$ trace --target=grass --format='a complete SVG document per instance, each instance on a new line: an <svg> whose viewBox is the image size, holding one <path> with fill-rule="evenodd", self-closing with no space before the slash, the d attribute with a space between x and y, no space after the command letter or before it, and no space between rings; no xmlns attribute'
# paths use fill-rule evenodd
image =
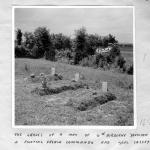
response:
<svg viewBox="0 0 150 150"><path fill-rule="evenodd" d="M15 62L15 124L18 125L105 125L116 126L133 125L133 116L134 112L133 107L133 88L127 88L133 85L133 75L121 74L116 72L108 71L103 71L90 68L86 67L76 66L54 62L47 61L43 59L21 59L16 59ZM84 76L84 80L82 82L89 86L78 88L75 90L70 89L68 90L64 90L56 94L47 95L41 96L36 94L32 94L32 90L40 86L40 81L30 82L24 81L24 78L29 78L30 74L34 73L38 77L40 73L51 74L51 67L56 67L56 73L62 76L63 80L57 81L49 80L48 83L51 86L61 86L62 82L65 82L74 78L75 73L79 72L81 76ZM94 97L97 97L101 91L101 81L108 81L108 88L109 92L114 94L116 98L110 101L106 101L105 103L97 103L92 107L83 111L74 108L67 105L71 100L79 106L83 102L86 106L88 102L93 103Z"/></svg>

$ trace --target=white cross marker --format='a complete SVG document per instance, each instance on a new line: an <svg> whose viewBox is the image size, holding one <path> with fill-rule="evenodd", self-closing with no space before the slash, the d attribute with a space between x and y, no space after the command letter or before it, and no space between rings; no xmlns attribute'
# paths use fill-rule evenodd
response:
<svg viewBox="0 0 150 150"><path fill-rule="evenodd" d="M53 66L51 69L51 75L55 75L55 68Z"/></svg>
<svg viewBox="0 0 150 150"><path fill-rule="evenodd" d="M102 90L103 92L107 92L108 90L107 86L107 82L102 82Z"/></svg>
<svg viewBox="0 0 150 150"><path fill-rule="evenodd" d="M80 78L79 73L76 73L75 76L75 80L76 82L79 81L79 76Z"/></svg>

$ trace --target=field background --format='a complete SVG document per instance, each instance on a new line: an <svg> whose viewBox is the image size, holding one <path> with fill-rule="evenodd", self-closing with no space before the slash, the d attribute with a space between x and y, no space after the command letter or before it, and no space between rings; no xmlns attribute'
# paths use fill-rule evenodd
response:
<svg viewBox="0 0 150 150"><path fill-rule="evenodd" d="M43 59L38 59L16 58L15 61L15 124L18 125L120 125L133 125L134 121L133 98L133 89L128 88L133 84L133 77L134 76L111 71L104 71L87 67L76 66L72 65L55 62L48 61ZM62 93L50 96L40 96L31 94L33 84L27 83L24 80L24 78L29 77L31 73L33 73L38 76L41 72L47 74L51 74L51 67L56 67L56 73L62 75L64 80L71 80L76 72L80 72L80 75L84 76L84 82L93 88L99 89L102 81L108 81L108 88L111 93L115 94L117 100L105 103L105 104L96 106L92 109L84 111L76 111L70 107L63 104L69 98L73 96L80 100L81 95L83 95L82 90L71 91L71 90L63 92ZM124 49L123 55L132 62L132 51L125 51ZM27 66L28 70L25 70ZM55 100L50 100L53 98ZM35 87L37 86L35 83ZM85 95L85 99L87 98Z"/></svg>

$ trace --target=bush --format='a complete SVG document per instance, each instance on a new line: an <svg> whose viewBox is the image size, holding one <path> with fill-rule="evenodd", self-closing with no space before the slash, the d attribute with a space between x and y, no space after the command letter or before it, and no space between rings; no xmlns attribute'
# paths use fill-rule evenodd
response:
<svg viewBox="0 0 150 150"><path fill-rule="evenodd" d="M124 56L123 58L119 53L118 51L116 54L111 54L114 52L112 51L107 53L102 53L94 55L91 55L82 59L79 64L83 66L93 67L106 69L110 69L110 66L111 68L114 64L115 67L118 67L122 69L122 70L126 69L125 64L126 60L125 62ZM123 72L125 72L124 70Z"/></svg>
<svg viewBox="0 0 150 150"><path fill-rule="evenodd" d="M16 45L15 48L15 57L26 57L27 52L24 46L20 45Z"/></svg>
<svg viewBox="0 0 150 150"><path fill-rule="evenodd" d="M51 51L45 51L45 55L44 53L45 57L45 59L48 60L55 61L55 54L56 54L54 50L49 50Z"/></svg>
<svg viewBox="0 0 150 150"><path fill-rule="evenodd" d="M86 57L80 61L80 65L90 67L95 67L96 65L96 58L93 54L93 56L90 56Z"/></svg>
<svg viewBox="0 0 150 150"><path fill-rule="evenodd" d="M126 74L133 75L133 64L129 66L126 71L128 73Z"/></svg>
<svg viewBox="0 0 150 150"><path fill-rule="evenodd" d="M73 52L69 49L64 50L62 49L61 51L55 50L56 54L56 58L55 56L56 60L57 60L61 62L65 62L62 60L64 60L68 63L72 60L73 62Z"/></svg>
<svg viewBox="0 0 150 150"><path fill-rule="evenodd" d="M124 78L124 80L118 79L115 84L119 87L122 88L127 89L131 89L129 90L133 89L133 79L128 78Z"/></svg>
<svg viewBox="0 0 150 150"><path fill-rule="evenodd" d="M43 53L43 51L41 51L35 44L34 46L31 50L31 54L33 58L40 58Z"/></svg>
<svg viewBox="0 0 150 150"><path fill-rule="evenodd" d="M120 50L118 46L119 45L113 45L113 46L110 52L110 56L113 61L114 61L117 56L120 56Z"/></svg>
<svg viewBox="0 0 150 150"><path fill-rule="evenodd" d="M119 68L124 68L126 62L123 56L120 55L117 59L116 62L117 66L119 66Z"/></svg>

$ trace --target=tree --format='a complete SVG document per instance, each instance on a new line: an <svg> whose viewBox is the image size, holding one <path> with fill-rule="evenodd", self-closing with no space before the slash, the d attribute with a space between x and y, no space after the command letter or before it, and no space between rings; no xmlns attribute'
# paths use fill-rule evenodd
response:
<svg viewBox="0 0 150 150"><path fill-rule="evenodd" d="M109 42L108 38L109 37L105 36L102 41L103 41L103 47L107 47Z"/></svg>
<svg viewBox="0 0 150 150"><path fill-rule="evenodd" d="M75 42L74 40L75 47L75 51L74 64L79 64L79 60L80 61L85 57L87 56L86 50L87 38L86 28L83 27L75 31Z"/></svg>
<svg viewBox="0 0 150 150"><path fill-rule="evenodd" d="M58 50L64 49L63 48L63 37L62 33L58 33L60 34L55 34L54 37L54 47Z"/></svg>
<svg viewBox="0 0 150 150"><path fill-rule="evenodd" d="M69 49L70 50L72 46L72 42L70 37L66 36L64 36L64 42L63 40L64 45L64 49Z"/></svg>
<svg viewBox="0 0 150 150"><path fill-rule="evenodd" d="M35 43L39 50L38 49L39 54L38 55L39 57L43 57L45 52L45 51L49 51L51 48L52 44L51 42L49 30L45 27L38 27L34 32L35 39Z"/></svg>
<svg viewBox="0 0 150 150"><path fill-rule="evenodd" d="M21 29L17 29L16 33L16 37L17 45L21 45L22 39L22 33Z"/></svg>
<svg viewBox="0 0 150 150"><path fill-rule="evenodd" d="M117 43L118 41L114 38L116 37L110 34L108 36L108 42L111 43Z"/></svg>
<svg viewBox="0 0 150 150"><path fill-rule="evenodd" d="M104 37L102 41L103 41L103 44L101 44L105 47L107 47L111 42L111 44L118 43L118 41L114 38L116 37L110 34L109 35Z"/></svg>
<svg viewBox="0 0 150 150"><path fill-rule="evenodd" d="M25 41L25 47L31 49L33 48L35 41L35 40L34 36L32 32L26 32L24 33Z"/></svg>
<svg viewBox="0 0 150 150"><path fill-rule="evenodd" d="M55 49L60 50L71 49L71 43L72 45L70 37L66 36L61 33L58 34L52 34L51 36L53 40L53 44L55 48Z"/></svg>
<svg viewBox="0 0 150 150"><path fill-rule="evenodd" d="M90 55L94 55L96 50L96 48L100 47L98 46L102 46L102 44L101 37L95 34L96 35L90 34L89 34L87 38L87 54Z"/></svg>

